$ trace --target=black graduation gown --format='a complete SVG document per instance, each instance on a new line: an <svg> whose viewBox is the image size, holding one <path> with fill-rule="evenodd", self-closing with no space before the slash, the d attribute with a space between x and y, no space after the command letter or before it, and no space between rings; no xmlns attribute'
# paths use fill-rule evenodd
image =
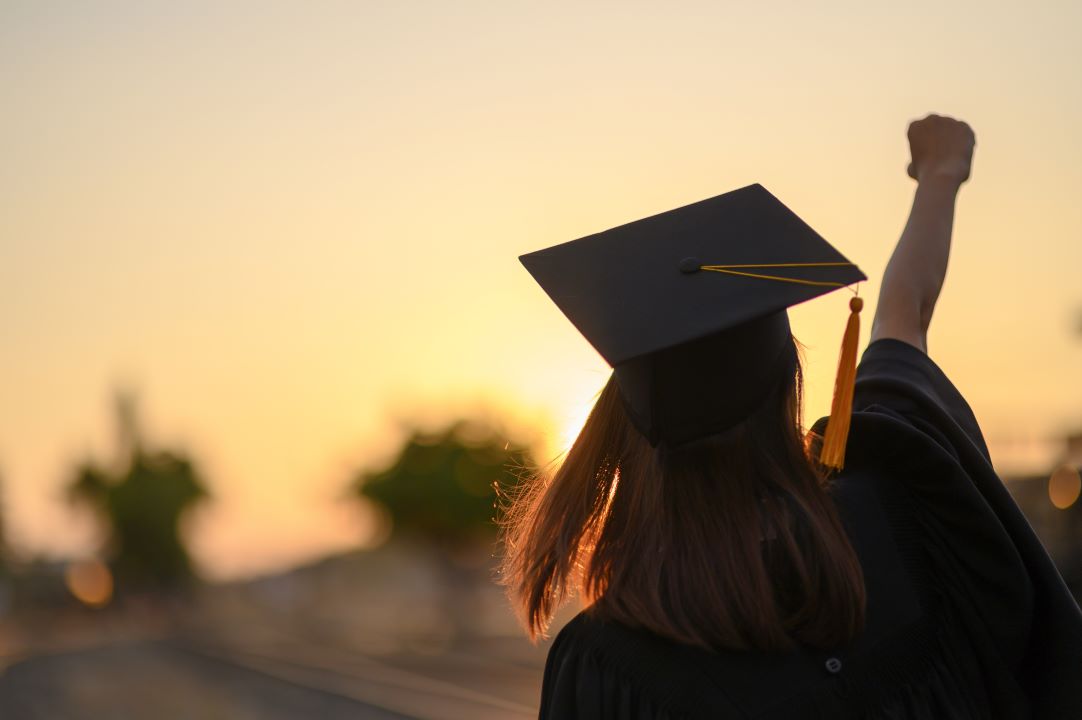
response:
<svg viewBox="0 0 1082 720"><path fill-rule="evenodd" d="M708 652L581 612L563 628L550 649L544 675L540 717L557 719L654 720L685 718L997 718L1082 719L1082 614L1036 536L991 466L986 446L971 409L941 369L921 351L899 340L883 339L869 345L858 368L853 418L846 463L833 492L865 574L868 602L866 628L854 646L831 652L803 651L785 655L745 652Z"/></svg>

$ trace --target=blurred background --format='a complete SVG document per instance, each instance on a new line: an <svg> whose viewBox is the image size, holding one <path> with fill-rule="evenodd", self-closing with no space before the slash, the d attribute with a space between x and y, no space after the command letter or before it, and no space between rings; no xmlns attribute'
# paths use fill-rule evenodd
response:
<svg viewBox="0 0 1082 720"><path fill-rule="evenodd" d="M0 0L0 708L4 718L532 718L547 645L527 643L494 578L496 485L510 491L528 470L557 461L580 427L610 369L533 283L516 256L760 181L866 271L867 319L911 199L905 126L930 111L966 119L978 134L973 177L960 194L951 269L929 337L930 351L975 408L997 466L1077 594L1082 592L1082 279L1082 87L1081 4L1072 2L547 2L49 2ZM808 349L808 424L827 412L848 297L841 292L791 311L795 332Z"/></svg>

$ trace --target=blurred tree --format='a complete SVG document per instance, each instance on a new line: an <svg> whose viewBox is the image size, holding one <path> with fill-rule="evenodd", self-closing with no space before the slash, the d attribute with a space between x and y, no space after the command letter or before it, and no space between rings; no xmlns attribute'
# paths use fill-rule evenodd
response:
<svg viewBox="0 0 1082 720"><path fill-rule="evenodd" d="M511 491L534 466L528 447L511 439L493 427L475 422L461 420L433 434L415 430L410 434L392 463L380 471L359 473L352 486L355 492L382 505L390 513L394 535L413 535L442 543L463 544L492 538L497 530L494 520L498 485L501 493Z"/></svg>
<svg viewBox="0 0 1082 720"><path fill-rule="evenodd" d="M179 532L179 521L186 510L208 496L203 480L191 461L183 455L167 451L148 451L143 446L136 417L134 399L128 395L120 395L117 404L121 461L119 470L111 471L92 461L86 461L78 467L67 489L72 502L88 506L97 513L107 528L106 554L115 577L118 593L130 590L167 590L183 584L194 577L190 559Z"/></svg>

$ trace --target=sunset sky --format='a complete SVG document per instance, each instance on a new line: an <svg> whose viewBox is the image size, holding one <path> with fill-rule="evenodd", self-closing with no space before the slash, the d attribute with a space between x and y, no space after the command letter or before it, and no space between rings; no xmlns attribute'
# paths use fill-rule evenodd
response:
<svg viewBox="0 0 1082 720"><path fill-rule="evenodd" d="M387 460L406 426L480 411L539 441L543 461L564 449L610 369L533 282L516 256L759 181L867 272L865 340L881 274L912 200L905 126L931 111L966 119L978 135L973 178L961 191L950 271L929 338L931 355L955 381L978 414L1001 468L1047 469L1059 437L1082 426L1082 67L1082 4L1075 2L300 2L0 2L0 498L8 541L24 555L81 556L93 552L97 538L89 520L66 505L61 491L75 462L87 456L108 459L113 448L112 395L118 387L136 390L150 442L192 452L216 497L189 527L198 564L215 578L269 570L366 541L369 516L339 499L354 470ZM809 347L809 421L826 412L848 296L837 292L791 312L796 335Z"/></svg>

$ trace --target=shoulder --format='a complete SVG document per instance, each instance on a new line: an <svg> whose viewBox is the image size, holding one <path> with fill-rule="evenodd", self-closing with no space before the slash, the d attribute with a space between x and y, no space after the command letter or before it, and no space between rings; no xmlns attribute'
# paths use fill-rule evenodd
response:
<svg viewBox="0 0 1082 720"><path fill-rule="evenodd" d="M1073 683L1063 682L1061 668L1082 663L1082 615L1043 546L994 469L978 423L970 407L943 369L922 351L899 340L885 339L873 342L864 353L857 374L852 425L846 469L876 475L882 485L901 488L911 499L938 585L989 644L987 648L1031 680L1030 695L1049 707L1082 708L1082 694ZM1073 711L1056 717L1079 716Z"/></svg>
<svg viewBox="0 0 1082 720"><path fill-rule="evenodd" d="M872 505L881 505L891 530L890 538L920 595L942 597L974 617L1005 658L1019 659L1025 654L1034 604L1033 572L1044 551L991 464L980 430L967 404L941 370L919 350L897 340L879 340L866 351L858 380L843 484L853 498L839 497L844 516L858 527ZM855 547L874 530L866 521L855 539ZM873 548L887 547L882 541Z"/></svg>
<svg viewBox="0 0 1082 720"><path fill-rule="evenodd" d="M557 634L549 651L544 673L540 718L595 718L602 720L672 720L689 717L707 707L715 718L738 717L724 698L697 673L694 656L701 651L656 636L646 631L599 618L588 609L578 614Z"/></svg>
<svg viewBox="0 0 1082 720"><path fill-rule="evenodd" d="M981 458L990 463L988 449L975 416L962 394L940 366L923 351L903 341L887 338L872 342L864 352L857 370L853 407L855 412L883 412L912 426L956 457Z"/></svg>
<svg viewBox="0 0 1082 720"><path fill-rule="evenodd" d="M993 467L978 423L970 407L944 371L921 350L897 339L880 339L868 346L858 367L845 471L871 476L885 489L905 491L924 522L936 523L943 539L970 540L957 546L962 549L986 550L998 547L1001 560L1011 556L1009 534L1002 531L1005 517L1019 519L1019 511ZM999 538L988 545L973 540Z"/></svg>
<svg viewBox="0 0 1082 720"><path fill-rule="evenodd" d="M651 720L672 717L664 697L655 697L648 685L644 686L635 668L635 658L627 654L625 634L620 626L598 620L589 611L583 611L566 624L556 636L549 651L545 667L542 690L540 718L618 720L637 718Z"/></svg>
<svg viewBox="0 0 1082 720"><path fill-rule="evenodd" d="M1039 592L1059 597L1067 593L1041 544L992 465L979 425L969 406L945 372L922 351L899 340L883 339L870 344L858 368L853 417L845 470L858 483L873 479L879 488L905 497L913 515L903 523L919 535L926 571L937 592L974 620L974 627L1009 664L1016 667L1029 650Z"/></svg>

